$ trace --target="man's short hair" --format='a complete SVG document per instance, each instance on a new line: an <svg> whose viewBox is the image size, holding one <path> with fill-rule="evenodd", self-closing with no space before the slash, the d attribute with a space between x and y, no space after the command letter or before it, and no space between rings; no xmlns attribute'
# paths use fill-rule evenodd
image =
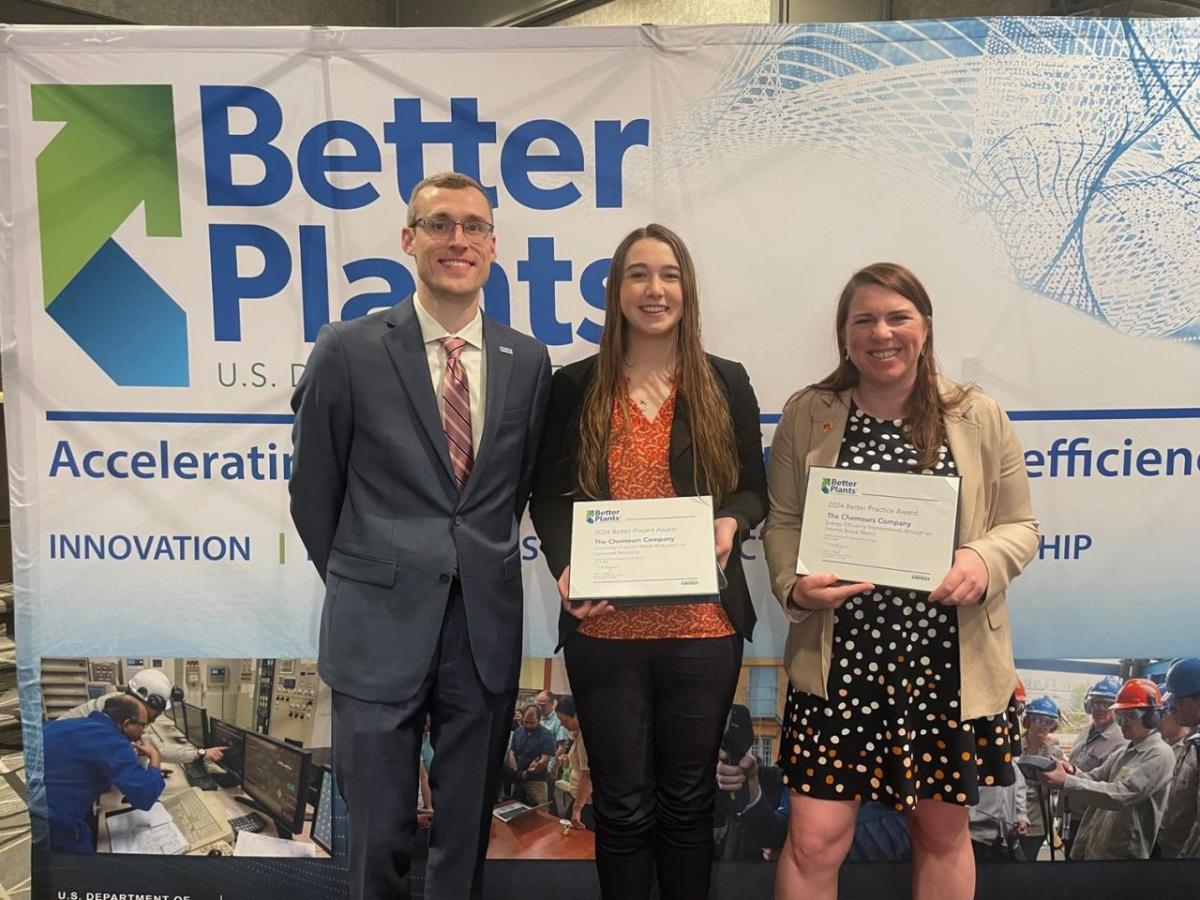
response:
<svg viewBox="0 0 1200 900"><path fill-rule="evenodd" d="M141 721L141 712L138 702L129 695L122 694L108 698L101 711L119 725L130 720Z"/></svg>
<svg viewBox="0 0 1200 900"><path fill-rule="evenodd" d="M434 188L441 188L455 190L474 189L480 193L488 204L490 213L494 216L494 207L486 190L478 181L471 176L455 172L442 172L424 178L415 186L409 196L407 216L407 224L409 228L414 227L417 219L415 202L421 191Z"/></svg>
<svg viewBox="0 0 1200 900"><path fill-rule="evenodd" d="M557 708L557 712L560 718L563 716L576 717L577 715L574 699L572 695L565 695L558 700Z"/></svg>
<svg viewBox="0 0 1200 900"><path fill-rule="evenodd" d="M526 703L522 708L522 717L531 709L540 717L540 710L536 703Z"/></svg>

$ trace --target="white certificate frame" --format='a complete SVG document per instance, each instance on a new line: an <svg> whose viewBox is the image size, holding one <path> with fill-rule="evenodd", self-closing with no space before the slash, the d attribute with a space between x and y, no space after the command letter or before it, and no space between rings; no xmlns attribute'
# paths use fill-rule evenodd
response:
<svg viewBox="0 0 1200 900"><path fill-rule="evenodd" d="M834 573L843 581L863 582L905 590L931 591L951 568L957 540L961 477L813 466L809 469L796 574Z"/></svg>
<svg viewBox="0 0 1200 900"><path fill-rule="evenodd" d="M573 508L569 599L573 601L606 600L619 604L719 601L719 581L715 550L712 496L700 496L610 501L577 501Z"/></svg>

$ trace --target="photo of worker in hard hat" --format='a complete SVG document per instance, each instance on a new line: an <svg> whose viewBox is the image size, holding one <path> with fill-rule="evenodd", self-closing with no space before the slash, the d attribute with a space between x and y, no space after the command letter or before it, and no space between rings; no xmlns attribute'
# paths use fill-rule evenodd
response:
<svg viewBox="0 0 1200 900"><path fill-rule="evenodd" d="M1078 832L1074 838L1070 856L1071 860L1117 859L1149 859L1163 818L1175 760L1174 754L1158 730L1164 711L1161 691L1155 682L1146 678L1131 678L1122 685L1111 708L1115 711L1115 720L1127 744L1124 749L1112 753L1097 768L1085 773L1065 760L1039 777L1044 786L1065 791L1070 806L1085 808Z"/></svg>
<svg viewBox="0 0 1200 900"><path fill-rule="evenodd" d="M1057 760L1065 759L1065 754L1054 735L1062 720L1059 704L1047 694L1032 698L1027 702L1021 722L1022 728L1021 758L1033 756ZM1029 828L1019 841L1022 856L1025 861L1036 861L1039 853L1048 836L1053 844L1053 822L1048 816L1047 789L1035 778L1026 778L1026 814Z"/></svg>
<svg viewBox="0 0 1200 900"><path fill-rule="evenodd" d="M170 739L167 729L158 721L176 703L182 703L185 695L183 689L173 684L162 669L142 669L133 675L126 684L82 702L58 715L56 719L84 718L95 712L100 712L108 700L117 696L129 696L140 709L147 723L143 733L143 739L153 745L163 763L181 765L207 759L215 763L221 760L225 747L204 748L185 743L178 743Z"/></svg>
<svg viewBox="0 0 1200 900"><path fill-rule="evenodd" d="M1168 671L1166 680L1167 694L1165 699L1171 735L1176 737L1174 744L1175 762L1164 818L1159 830L1157 845L1158 855L1165 859L1182 858L1200 858L1200 735L1196 732L1200 721L1200 656L1177 660Z"/></svg>
<svg viewBox="0 0 1200 900"><path fill-rule="evenodd" d="M180 855L323 857L337 855L336 822L345 818L329 767L329 692L317 676L315 659L189 659L146 656L142 657L42 658L40 666L40 691L43 713L43 777L51 850L60 852Z"/></svg>
<svg viewBox="0 0 1200 900"><path fill-rule="evenodd" d="M1090 718L1084 732L1078 736L1066 760L1079 772L1090 772L1100 766L1115 750L1123 748L1127 743L1116 722L1113 706L1122 683L1119 677L1109 675L1092 684L1084 698L1084 710ZM1083 808L1071 808L1067 794L1063 791L1060 795L1060 812L1064 819L1063 838L1068 858L1083 817Z"/></svg>

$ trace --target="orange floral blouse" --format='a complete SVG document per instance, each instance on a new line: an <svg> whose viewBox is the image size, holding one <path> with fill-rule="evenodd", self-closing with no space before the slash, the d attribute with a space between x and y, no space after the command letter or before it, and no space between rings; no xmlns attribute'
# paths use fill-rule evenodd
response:
<svg viewBox="0 0 1200 900"><path fill-rule="evenodd" d="M670 436L677 392L674 388L653 421L648 420L635 401L629 399L630 418L629 429L610 449L608 467L611 498L617 500L675 497L669 467ZM630 607L581 621L579 632L594 638L619 639L687 638L711 638L732 635L735 631L722 606L714 603L696 603ZM611 433L615 436L623 433L623 415L618 398L614 402Z"/></svg>

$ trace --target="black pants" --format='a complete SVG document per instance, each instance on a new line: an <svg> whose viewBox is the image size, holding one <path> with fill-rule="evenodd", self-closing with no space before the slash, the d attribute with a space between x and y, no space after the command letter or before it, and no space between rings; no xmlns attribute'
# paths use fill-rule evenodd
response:
<svg viewBox="0 0 1200 900"><path fill-rule="evenodd" d="M596 863L604 900L644 900L649 897L653 870L656 866L662 900L701 900L708 894L713 856L713 816L716 792L715 765L741 663L743 638L610 640L574 634L565 647L565 659L589 759L596 824Z"/></svg>
<svg viewBox="0 0 1200 900"><path fill-rule="evenodd" d="M410 699L395 704L366 701L335 691L333 695L333 760L339 785L348 808L350 836L349 868L352 900L401 900L410 896L407 874L415 848L419 755L426 713L431 717L431 739L436 751L429 775L435 814L429 839L424 896L430 900L457 900L481 897L483 865L501 762L510 732L515 691L492 695L479 680L470 647L461 588L454 582L431 668Z"/></svg>

